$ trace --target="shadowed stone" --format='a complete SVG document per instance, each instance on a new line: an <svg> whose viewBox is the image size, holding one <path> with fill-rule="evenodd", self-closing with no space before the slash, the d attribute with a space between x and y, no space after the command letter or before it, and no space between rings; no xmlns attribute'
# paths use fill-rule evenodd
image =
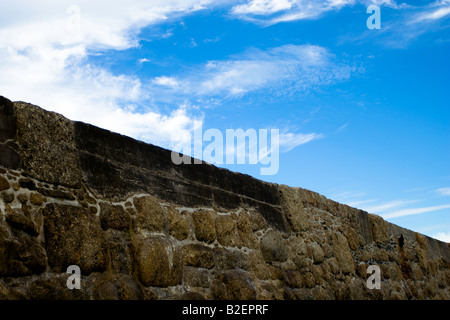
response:
<svg viewBox="0 0 450 320"><path fill-rule="evenodd" d="M36 106L22 102L15 102L14 107L16 110L15 114L17 118L17 131L16 140L19 146L20 154L22 160L21 169L33 178L43 181L47 181L51 183L74 187L79 187L81 182L81 172L77 154L75 148L74 126L73 122L56 113L48 112Z"/></svg>
<svg viewBox="0 0 450 320"><path fill-rule="evenodd" d="M104 271L106 268L106 241L98 217L92 215L85 208L66 205L54 204L49 204L43 209L44 219L45 246L48 256L49 265L57 272L65 271L69 265L77 265L80 267L82 274L89 274L95 271Z"/></svg>
<svg viewBox="0 0 450 320"><path fill-rule="evenodd" d="M152 286L161 287L174 286L178 284L182 281L182 255L179 249L174 247L170 240L160 236L152 236L154 237L144 238L139 240L136 248L135 257L137 263L140 281L146 286Z"/></svg>
<svg viewBox="0 0 450 320"><path fill-rule="evenodd" d="M15 230L9 231L7 227L0 220L0 277L19 277L34 274L39 274L45 271L47 263L47 258L46 253L37 238L19 230Z"/></svg>
<svg viewBox="0 0 450 320"><path fill-rule="evenodd" d="M288 255L286 246L284 240L278 232L270 230L262 237L261 242L261 248L262 254L264 258L267 262L278 261L282 262L286 260Z"/></svg>

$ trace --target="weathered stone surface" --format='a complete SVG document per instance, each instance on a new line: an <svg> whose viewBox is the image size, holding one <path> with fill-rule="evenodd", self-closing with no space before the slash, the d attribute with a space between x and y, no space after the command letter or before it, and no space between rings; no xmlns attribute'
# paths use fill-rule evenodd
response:
<svg viewBox="0 0 450 320"><path fill-rule="evenodd" d="M106 269L106 244L104 235L97 217L93 216L84 208L72 206L55 204L48 204L43 211L44 217L45 247L48 255L49 265L57 272L64 270L70 265L77 265L80 267L82 274L89 274L95 271L102 271Z"/></svg>
<svg viewBox="0 0 450 320"><path fill-rule="evenodd" d="M238 244L240 246L244 246L253 249L259 248L259 243L254 234L253 231L251 216L246 212L241 212L237 218L236 224L238 236L240 241Z"/></svg>
<svg viewBox="0 0 450 320"><path fill-rule="evenodd" d="M20 203L25 204L28 202L28 194L24 193L20 193L17 195L17 199Z"/></svg>
<svg viewBox="0 0 450 320"><path fill-rule="evenodd" d="M248 212L250 215L252 226L252 228L254 232L260 230L262 230L268 228L269 224L268 223L264 218L260 212L256 210L252 209L253 210L249 210Z"/></svg>
<svg viewBox="0 0 450 320"><path fill-rule="evenodd" d="M19 277L34 274L39 274L45 271L47 263L47 258L45 250L36 237L31 236L21 231L11 230L0 221L0 277L4 276L11 277Z"/></svg>
<svg viewBox="0 0 450 320"><path fill-rule="evenodd" d="M2 194L2 198L4 202L5 200L5 204L9 204L14 201L15 195L14 197L14 193L10 192L6 192Z"/></svg>
<svg viewBox="0 0 450 320"><path fill-rule="evenodd" d="M102 202L100 205L100 215L101 225L104 230L106 230L110 228L120 230L128 229L131 225L131 219L130 215L122 206L118 205L113 205L106 203Z"/></svg>
<svg viewBox="0 0 450 320"><path fill-rule="evenodd" d="M20 179L19 180L19 184L21 188L24 188L30 190L36 190L36 186L34 182L34 181L29 178L22 178Z"/></svg>
<svg viewBox="0 0 450 320"><path fill-rule="evenodd" d="M5 178L1 176L0 177L0 191L7 190L10 188L10 185L6 178Z"/></svg>
<svg viewBox="0 0 450 320"><path fill-rule="evenodd" d="M145 196L143 197L135 198L134 203L137 213L135 218L136 226L141 229L145 229L151 231L163 231L165 228L165 221L166 219L165 214L159 202L155 197L149 196Z"/></svg>
<svg viewBox="0 0 450 320"><path fill-rule="evenodd" d="M194 287L209 288L210 284L210 279L208 271L200 268L185 266L183 272L183 282L187 283L190 287Z"/></svg>
<svg viewBox="0 0 450 320"><path fill-rule="evenodd" d="M16 229L21 230L33 236L37 236L39 233L39 226L36 225L30 217L26 216L22 209L12 209L8 204L6 207L6 222Z"/></svg>
<svg viewBox="0 0 450 320"><path fill-rule="evenodd" d="M311 255L312 259L315 264L319 264L319 263L323 262L324 258L324 253L322 249L318 243L314 242L313 242L309 244L308 245L308 249L311 253Z"/></svg>
<svg viewBox="0 0 450 320"><path fill-rule="evenodd" d="M18 147L16 143L10 141L15 138L17 130L17 119L15 113L14 105L11 101L7 99L0 95L0 164L4 165L9 168L15 169L19 167L21 162L20 156L18 152Z"/></svg>
<svg viewBox="0 0 450 320"><path fill-rule="evenodd" d="M309 267L312 262L312 260L308 256L307 247L302 238L297 237L293 239L292 239L289 245L289 257L290 259L297 267L300 270L306 267Z"/></svg>
<svg viewBox="0 0 450 320"><path fill-rule="evenodd" d="M344 236L346 237L349 244L350 249L356 252L359 246L359 239L357 231L357 229L350 226L347 226L344 231Z"/></svg>
<svg viewBox="0 0 450 320"><path fill-rule="evenodd" d="M173 243L164 237L158 236L152 236L154 237L144 238L139 240L135 252L135 257L141 282L146 286L166 287L180 284L182 280L182 254L180 249L174 247Z"/></svg>
<svg viewBox="0 0 450 320"><path fill-rule="evenodd" d="M192 214L193 221L196 239L199 241L203 241L207 243L212 243L216 239L216 235L214 222L211 213L208 211L200 210L202 211L197 211Z"/></svg>
<svg viewBox="0 0 450 320"><path fill-rule="evenodd" d="M344 273L354 273L355 269L354 265L354 261L346 238L340 233L334 233L332 236L334 255L336 258L340 271Z"/></svg>
<svg viewBox="0 0 450 320"><path fill-rule="evenodd" d="M301 190L297 188L291 188L284 185L279 186L279 191L281 195L283 212L284 211L291 227L295 231L303 231L307 230L310 226L310 221L308 216L304 208L302 198L300 194Z"/></svg>
<svg viewBox="0 0 450 320"><path fill-rule="evenodd" d="M126 240L121 232L117 230L110 229L105 232L106 246L108 249L109 257L108 266L108 270L114 273L129 274L133 273L133 260L131 251L130 246L130 242Z"/></svg>
<svg viewBox="0 0 450 320"><path fill-rule="evenodd" d="M380 244L385 245L389 239L389 237L387 231L386 223L383 218L377 215L371 214L369 214L369 220L371 228L372 233L372 237L375 243L379 243Z"/></svg>
<svg viewBox="0 0 450 320"><path fill-rule="evenodd" d="M74 122L76 146L79 152L80 164L89 186L107 198L111 198L136 193L146 193L154 195L166 201L192 207L197 206L212 207L216 206L227 209L237 209L243 204L247 206L256 208L275 228L282 229L286 227L280 207L280 201L276 185L256 180L249 176L221 169L206 163L194 166L187 164L176 165L171 160L171 151L140 142L84 123Z"/></svg>
<svg viewBox="0 0 450 320"><path fill-rule="evenodd" d="M170 300L205 300L205 298L201 293L195 292L188 292L178 295L175 296L169 299Z"/></svg>
<svg viewBox="0 0 450 320"><path fill-rule="evenodd" d="M101 276L95 279L90 284L92 287L92 298L95 300L139 300L143 299L143 293L142 289L135 281L131 276L122 274L117 274L113 276L105 275Z"/></svg>
<svg viewBox="0 0 450 320"><path fill-rule="evenodd" d="M39 206L43 204L44 202L44 198L40 193L34 192L30 194L30 202L35 205Z"/></svg>
<svg viewBox="0 0 450 320"><path fill-rule="evenodd" d="M10 100L0 95L0 141L3 142L9 139L13 139L15 137L17 128L15 116L14 105Z"/></svg>
<svg viewBox="0 0 450 320"><path fill-rule="evenodd" d="M12 295L9 289L0 281L0 300L13 300Z"/></svg>
<svg viewBox="0 0 450 320"><path fill-rule="evenodd" d="M283 239L280 234L280 233L273 230L270 230L262 237L261 242L261 248L262 254L264 258L267 262L279 261L280 262L286 261L287 257L287 249Z"/></svg>
<svg viewBox="0 0 450 320"><path fill-rule="evenodd" d="M216 270L227 270L235 268L241 257L241 256L237 251L225 249L226 248L215 247L213 250L214 254L215 266Z"/></svg>
<svg viewBox="0 0 450 320"><path fill-rule="evenodd" d="M41 187L37 188L38 192L42 194L44 196L61 199L68 200L75 200L75 198L73 194L68 190L54 189L39 188Z"/></svg>
<svg viewBox="0 0 450 320"><path fill-rule="evenodd" d="M71 291L67 289L66 283L67 279L67 276L63 277L59 276L50 278L40 277L30 283L28 290L28 299L33 300L71 300Z"/></svg>
<svg viewBox="0 0 450 320"><path fill-rule="evenodd" d="M270 271L269 267L270 265L266 263L260 251L256 252L250 252L249 255L250 266L249 271L253 273L255 277L261 280L267 280L271 278Z"/></svg>
<svg viewBox="0 0 450 320"><path fill-rule="evenodd" d="M215 228L216 232L217 240L221 245L226 246L232 247L237 244L236 223L234 219L230 216L218 216L215 220Z"/></svg>
<svg viewBox="0 0 450 320"><path fill-rule="evenodd" d="M284 270L284 276L286 283L287 286L291 288L301 288L304 286L303 279L303 278L300 272L296 270L291 270L287 269L289 270Z"/></svg>
<svg viewBox="0 0 450 320"><path fill-rule="evenodd" d="M187 245L183 247L184 261L185 265L199 268L203 268L210 269L214 267L215 261L214 254L213 250L208 247L198 244L190 244L192 245Z"/></svg>
<svg viewBox="0 0 450 320"><path fill-rule="evenodd" d="M227 300L252 300L256 299L256 291L251 280L246 274L242 272L237 270L227 271L220 274L215 280L212 285L213 294L216 299Z"/></svg>
<svg viewBox="0 0 450 320"><path fill-rule="evenodd" d="M169 234L179 240L184 240L189 236L190 230L190 226L185 217L177 210L172 207L168 207L167 210L168 230Z"/></svg>
<svg viewBox="0 0 450 320"><path fill-rule="evenodd" d="M450 299L450 245L386 222L381 218L333 201L312 191L267 183L206 164L198 165L173 165L169 151L82 123L76 123L28 104L11 102L0 96L0 299L244 299ZM69 291L66 287L66 268L72 264L80 265L82 273L82 290ZM378 264L382 272L382 290L368 290L365 284L368 264Z"/></svg>
<svg viewBox="0 0 450 320"><path fill-rule="evenodd" d="M75 144L74 127L73 123L59 114L47 112L36 106L27 103L19 102L15 102L14 106L17 119L17 133L16 140L19 146L22 161L21 167L26 173L35 178L42 181L47 181L51 183L77 187L81 182L81 174L78 156L75 150Z"/></svg>
<svg viewBox="0 0 450 320"><path fill-rule="evenodd" d="M361 243L364 245L372 242L373 241L371 229L370 227L369 216L367 212L361 210L357 210L356 214L359 228L359 233L363 242Z"/></svg>

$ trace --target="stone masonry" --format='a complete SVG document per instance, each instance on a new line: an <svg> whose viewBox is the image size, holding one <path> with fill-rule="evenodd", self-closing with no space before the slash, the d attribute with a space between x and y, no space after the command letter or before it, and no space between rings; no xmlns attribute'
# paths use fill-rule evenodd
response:
<svg viewBox="0 0 450 320"><path fill-rule="evenodd" d="M264 182L245 175L218 168L206 163L199 165L175 165L171 162L170 151L80 122L73 122L58 114L49 112L28 103L15 102L0 96L0 299L294 299L450 299L450 245L384 221L381 217L330 200L312 191ZM70 290L66 285L69 265L78 265L81 271L81 289ZM381 289L369 289L366 284L369 265L379 265L381 273Z"/></svg>

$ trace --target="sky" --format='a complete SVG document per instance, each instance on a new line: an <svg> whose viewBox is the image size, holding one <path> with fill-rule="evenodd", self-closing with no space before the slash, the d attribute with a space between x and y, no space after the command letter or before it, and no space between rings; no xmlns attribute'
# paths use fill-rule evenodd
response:
<svg viewBox="0 0 450 320"><path fill-rule="evenodd" d="M336 201L380 215L387 221L450 243L450 0L425 1L363 0L149 0L46 1L0 0L0 94L14 101L25 101L62 114L70 119L85 122L169 149L192 140L195 130L222 133L225 140L227 130L255 130L261 138L260 130L279 130L279 141L273 144L279 151L279 167L275 174L261 175L264 156L256 163L215 164L265 181L309 189ZM367 23L372 14L366 10L372 4L380 7L380 29L369 29ZM204 137L201 152L212 142Z"/></svg>

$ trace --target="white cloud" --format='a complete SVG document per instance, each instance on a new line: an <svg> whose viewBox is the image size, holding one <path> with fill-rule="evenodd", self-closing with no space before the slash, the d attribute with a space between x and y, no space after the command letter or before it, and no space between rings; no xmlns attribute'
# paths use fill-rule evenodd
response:
<svg viewBox="0 0 450 320"><path fill-rule="evenodd" d="M450 243L450 232L441 232L439 233L438 233L431 235L431 237L445 242Z"/></svg>
<svg viewBox="0 0 450 320"><path fill-rule="evenodd" d="M430 212L439 211L441 210L450 208L450 204L445 204L447 205L432 206L428 207L416 208L405 209L388 213L387 214L383 214L382 217L386 219L392 218L396 218L406 216L420 214Z"/></svg>
<svg viewBox="0 0 450 320"><path fill-rule="evenodd" d="M138 59L138 63L141 64L146 62L150 62L152 60L145 58L140 58L142 59Z"/></svg>
<svg viewBox="0 0 450 320"><path fill-rule="evenodd" d="M280 11L289 9L292 7L293 1L285 0L253 0L248 3L239 5L232 8L232 12L235 14L254 14L265 15L274 13Z"/></svg>
<svg viewBox="0 0 450 320"><path fill-rule="evenodd" d="M347 205L353 207L359 208L360 206L364 204L371 203L375 202L377 200L371 199L367 200L362 200L346 202Z"/></svg>
<svg viewBox="0 0 450 320"><path fill-rule="evenodd" d="M362 209L368 212L372 213L376 213L378 214L383 213L392 209L402 207L408 204L415 203L418 201L416 200L396 200L372 206L363 206Z"/></svg>
<svg viewBox="0 0 450 320"><path fill-rule="evenodd" d="M396 9L401 9L410 6L404 3L398 4L393 0L251 0L245 3L233 6L229 12L236 17L258 23L269 25L284 22L309 19L315 19L328 12L337 11L347 6L352 6L356 4L361 4L367 7L372 4L380 6L384 6Z"/></svg>
<svg viewBox="0 0 450 320"><path fill-rule="evenodd" d="M440 20L441 19L445 17L450 15L450 4L447 2L446 2L439 4L443 7L436 8L438 9L432 8L430 9L425 11L418 14L413 21L414 23Z"/></svg>
<svg viewBox="0 0 450 320"><path fill-rule="evenodd" d="M247 3L234 6L230 11L232 14L241 18L255 22L267 24L276 24L274 23L316 18L326 12L339 9L345 6L352 5L357 1L355 0L252 0Z"/></svg>
<svg viewBox="0 0 450 320"><path fill-rule="evenodd" d="M323 136L322 134L310 133L306 134L300 133L292 133L287 132L283 133L280 133L279 138L279 144L282 149L282 152L286 152L290 151L300 145L322 138Z"/></svg>
<svg viewBox="0 0 450 320"><path fill-rule="evenodd" d="M152 105L152 94L137 77L112 73L98 66L90 64L88 59L91 55L100 54L105 50L123 50L138 46L140 29L145 26L161 22L180 15L184 15L203 8L207 1L187 0L137 0L132 2L123 0L99 1L80 0L74 5L72 0L49 0L45 2L19 0L11 2L0 1L0 82L1 94L13 100L22 100L34 103L49 110L58 112L73 120L80 120L133 137L164 146L169 146L168 136L170 131L172 137L183 139L195 119L186 106L179 106L167 114L159 113ZM173 85L167 78L165 85ZM149 60L141 59L139 64Z"/></svg>
<svg viewBox="0 0 450 320"><path fill-rule="evenodd" d="M332 196L329 196L333 199L334 199L339 202L345 203L349 204L347 203L351 200L350 199L358 198L366 195L366 193L365 192L357 191L343 191L341 192L330 195Z"/></svg>
<svg viewBox="0 0 450 320"><path fill-rule="evenodd" d="M163 146L168 147L185 138L199 117L192 114L192 108L186 105L180 105L164 115L154 105L163 91L173 95L217 95L234 96L257 90L294 83L292 90L303 90L348 78L351 71L350 67L336 63L333 55L323 47L306 45L302 46L288 45L263 51L253 50L224 61L212 61L184 77L163 76L154 78L150 83L142 83L140 79L132 75L115 74L101 67L89 63L89 57L102 54L106 50L125 50L139 45L139 33L142 27L157 23L204 8L213 1L179 0L138 0L131 3L125 0L99 1L80 0L76 2L65 0L51 0L44 2L19 0L8 4L0 2L0 82L1 94L13 100L23 100L60 113L73 120L85 121L104 128ZM281 135L281 142L287 150L320 137L319 134L302 134L286 133ZM150 60L144 58L138 60L139 65ZM274 4L274 10L281 7Z"/></svg>
<svg viewBox="0 0 450 320"><path fill-rule="evenodd" d="M450 9L450 1L446 0L442 1L437 1L419 6L417 5L407 5L403 3L400 5L386 5L396 9L404 10L399 14L397 18L389 20L383 20L383 27L375 33L368 29L358 36L354 37L346 35L342 37L343 41L359 42L372 41L376 41L386 46L396 48L405 48L424 34L443 30L447 29L449 25Z"/></svg>
<svg viewBox="0 0 450 320"><path fill-rule="evenodd" d="M446 187L444 188L440 188L435 191L441 195L446 196L450 196L450 187Z"/></svg>
<svg viewBox="0 0 450 320"><path fill-rule="evenodd" d="M162 77L156 77L153 81L155 84L165 86L171 87L175 87L178 86L178 82L172 77L160 76Z"/></svg>
<svg viewBox="0 0 450 320"><path fill-rule="evenodd" d="M324 47L311 45L283 45L283 46L262 50L253 49L225 60L208 62L207 64L198 66L195 70L181 76L166 77L179 85L170 93L161 94L161 96L174 95L186 95L232 97L240 97L245 94L263 89L274 95L282 95L288 93L304 92L308 90L348 79L354 70L351 66L337 62L335 56Z"/></svg>

